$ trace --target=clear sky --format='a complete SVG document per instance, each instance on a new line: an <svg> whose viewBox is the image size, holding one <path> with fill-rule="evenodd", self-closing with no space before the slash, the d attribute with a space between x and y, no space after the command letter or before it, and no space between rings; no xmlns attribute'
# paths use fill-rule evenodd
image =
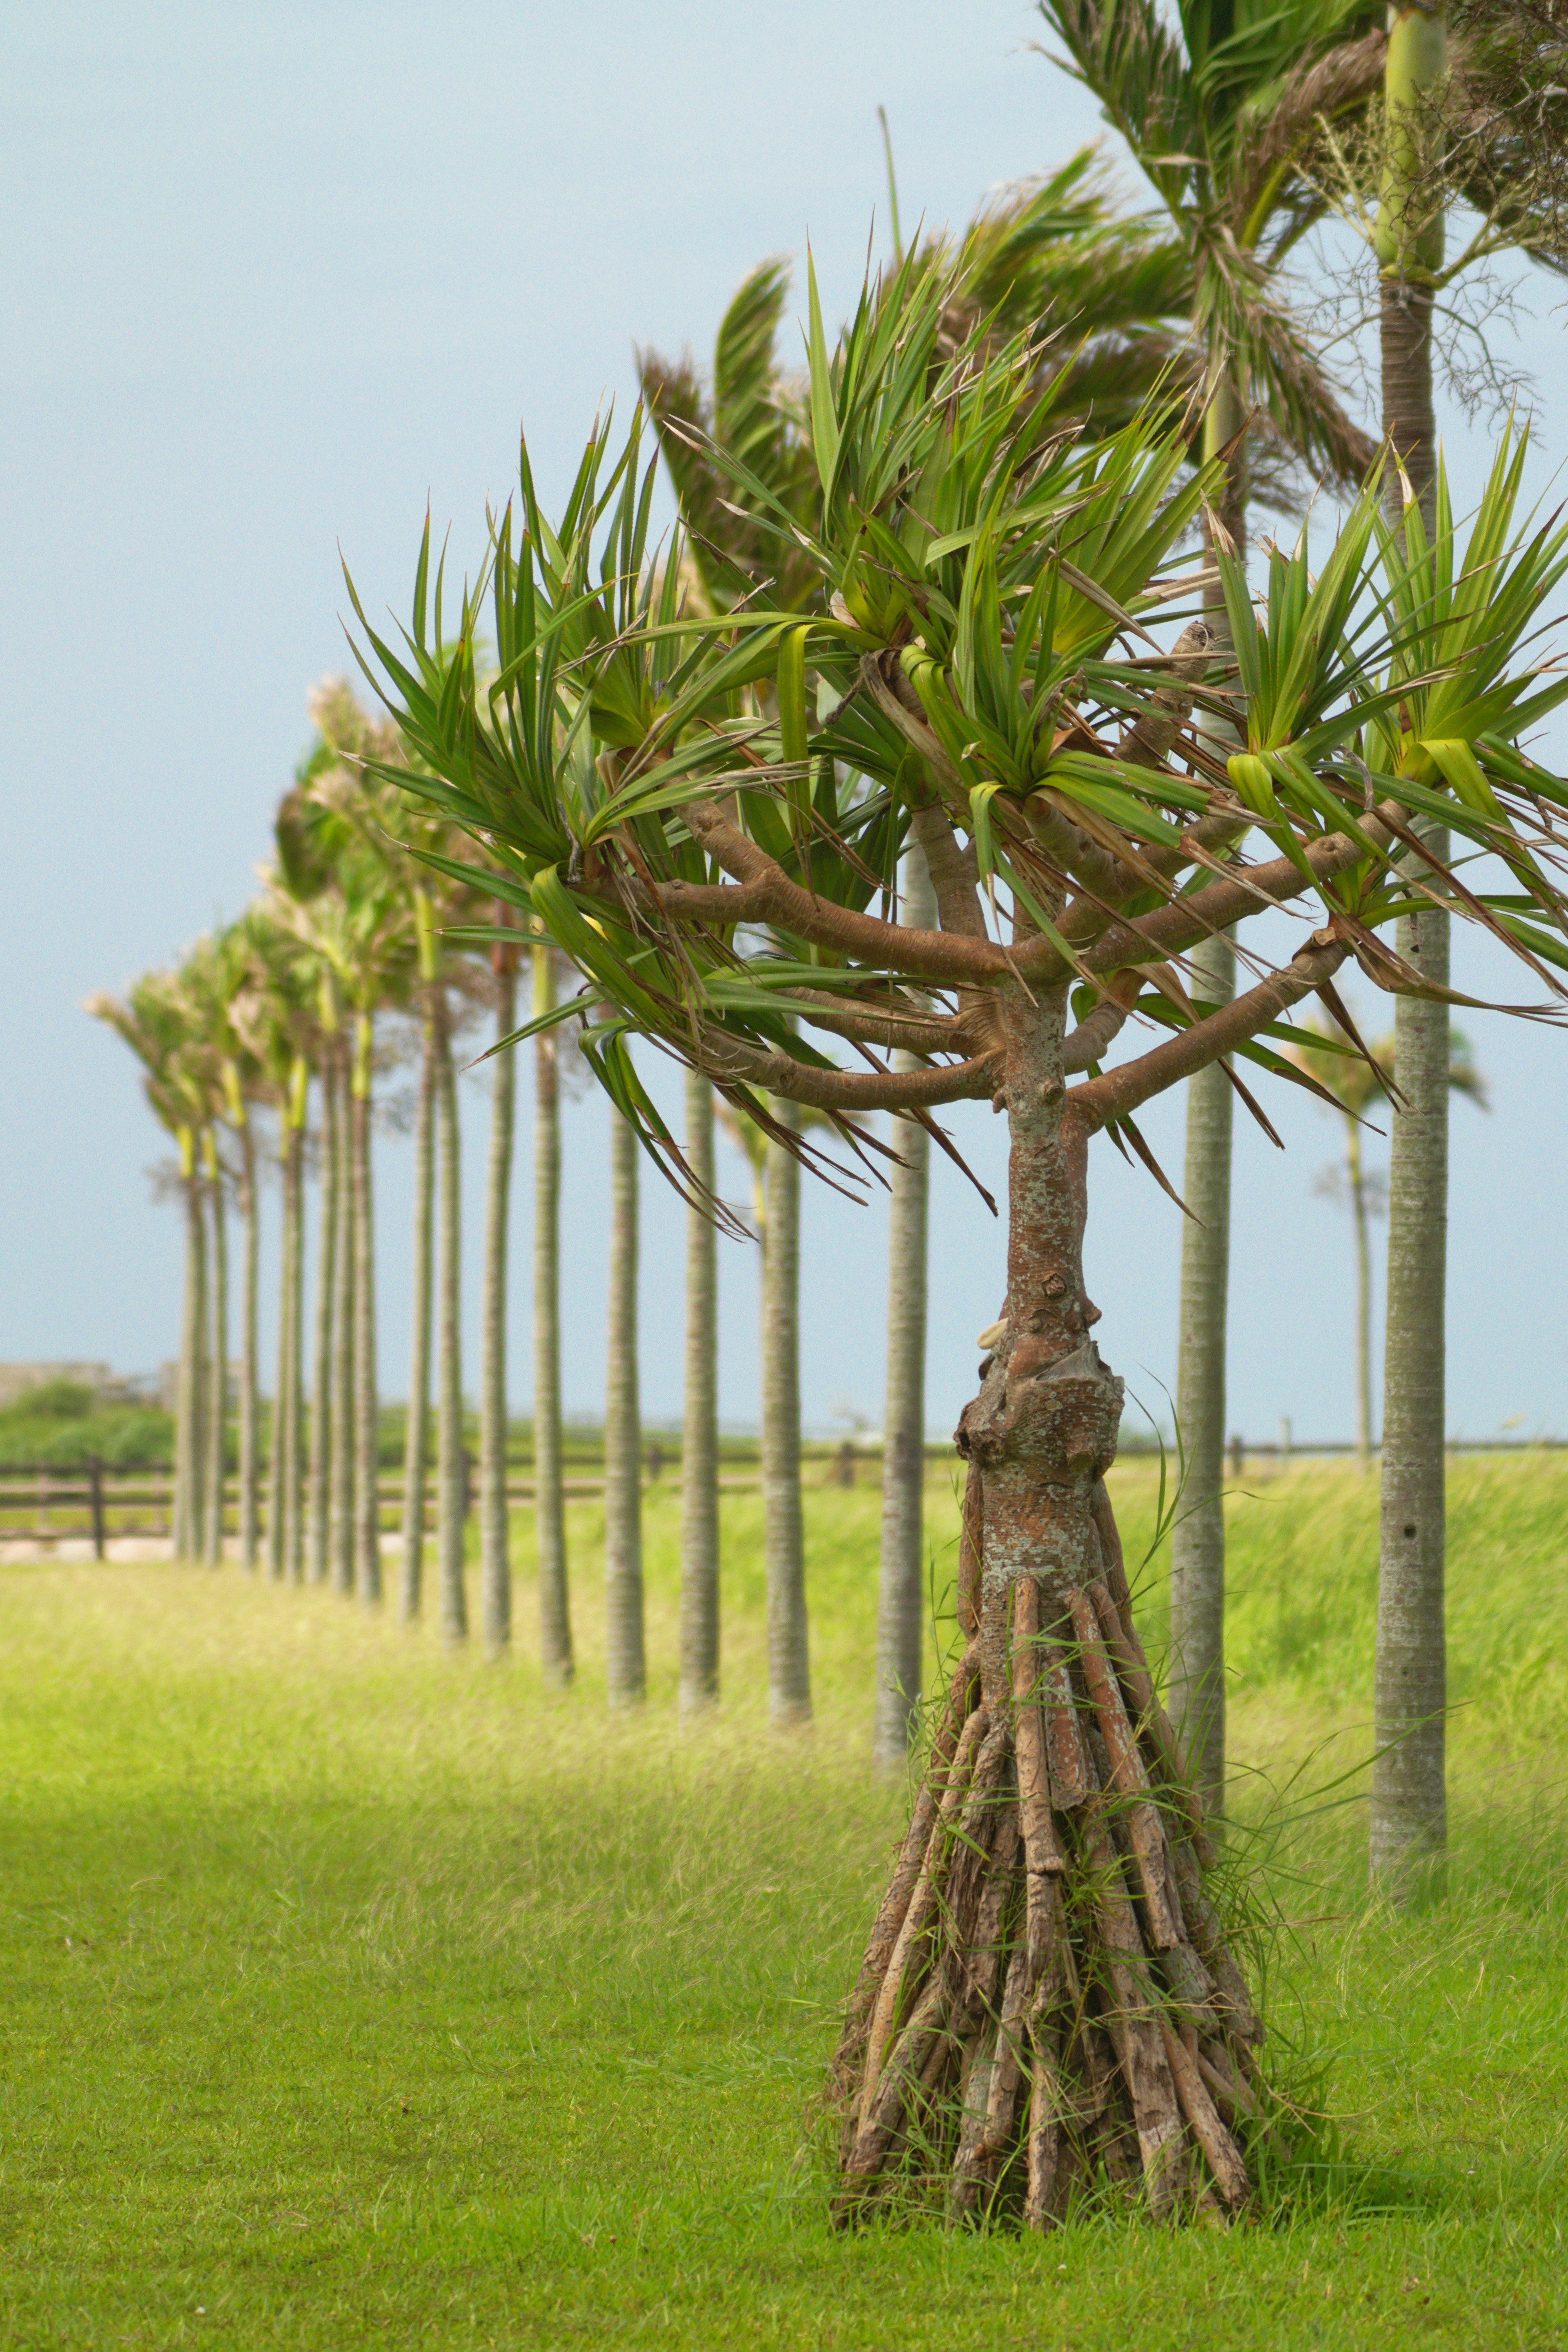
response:
<svg viewBox="0 0 1568 2352"><path fill-rule="evenodd" d="M460 563L479 551L484 501L508 496L522 421L544 486L562 484L601 395L629 396L635 343L707 352L728 295L758 258L814 245L830 312L850 300L884 190L876 106L889 109L906 221L960 222L994 183L1053 166L1099 130L1091 105L1029 47L1039 23L1017 0L630 5L477 0L457 15L397 0L157 0L148 8L59 1L0 13L5 207L3 763L5 1117L0 1134L0 1358L102 1358L136 1370L173 1354L177 1336L178 1223L143 1172L163 1150L123 1048L79 1010L89 988L121 985L246 900L276 799L306 740L309 683L344 663L340 546L371 609L405 607L426 497ZM1510 1422L1568 1433L1561 1213L1568 1037L1480 1013L1466 1018L1495 1107L1455 1112L1449 1425L1476 1435ZM1343 1213L1312 1190L1338 1137L1304 1097L1270 1087L1286 1155L1239 1120L1232 1288L1232 1423L1261 1437L1288 1412L1300 1437L1350 1433L1351 1243ZM1105 1354L1159 1413L1173 1364L1178 1213L1099 1143L1088 1259ZM807 1187L803 1372L807 1423L880 1411L884 1221ZM973 1336L996 1311L1002 1236L963 1181L938 1163L932 1214L931 1426L949 1427L973 1382ZM566 1113L565 1391L572 1409L597 1411L604 1317L605 1116L594 1099ZM679 1208L649 1173L645 1192L643 1390L651 1418L679 1412ZM391 1139L378 1166L384 1381L401 1393L407 1317L408 1150ZM1543 450L1560 451L1568 415L1556 291L1524 278L1521 311L1498 340L1535 368ZM755 1418L756 1253L725 1245L721 1411L735 1423ZM527 1402L529 1142L525 1088L518 1164L513 1397ZM465 1084L466 1214L476 1277L486 1102L479 1078ZM962 1105L950 1127L994 1192L1003 1178L1000 1122ZM1535 993L1525 975L1464 950L1462 984L1510 998ZM1477 486L1491 429L1446 418L1460 488ZM1152 1108L1145 1130L1173 1176L1181 1167L1180 1097Z"/></svg>

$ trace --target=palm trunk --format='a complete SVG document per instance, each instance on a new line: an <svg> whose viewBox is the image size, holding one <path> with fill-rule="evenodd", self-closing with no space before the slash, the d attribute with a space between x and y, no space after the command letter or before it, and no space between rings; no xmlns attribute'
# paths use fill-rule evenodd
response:
<svg viewBox="0 0 1568 2352"><path fill-rule="evenodd" d="M542 1667L546 1683L559 1687L570 1682L574 1672L563 1480L559 1321L559 1215L560 1153L558 1083L555 1033L547 1031L535 1038L533 1297L533 1461ZM553 950L547 943L532 949L532 1007L535 1019L552 1009L555 1000Z"/></svg>
<svg viewBox="0 0 1568 2352"><path fill-rule="evenodd" d="M292 1142L286 1098L280 1111L279 1158L281 1201L279 1265L279 1303L276 1370L268 1433L267 1542L268 1575L274 1580L280 1580L286 1573L286 1469L289 1372L290 1359L289 1317L292 1294L290 1277L291 1223L289 1156Z"/></svg>
<svg viewBox="0 0 1568 2352"><path fill-rule="evenodd" d="M211 1566L220 1565L223 1552L227 1434L227 1260L226 1219L222 1171L214 1148L208 1151L208 1184L212 1211L211 1278L213 1341L211 1372L207 1388L206 1409L205 1559Z"/></svg>
<svg viewBox="0 0 1568 2352"><path fill-rule="evenodd" d="M450 1643L466 1640L468 1630L464 1555L466 1487L460 1339L460 1144L457 1095L447 1004L444 994L437 1000L437 1125L439 1164L437 1536L442 1633Z"/></svg>
<svg viewBox="0 0 1568 2352"><path fill-rule="evenodd" d="M313 1585L326 1582L329 1574L330 1550L331 1382L337 1241L338 1070L334 1040L330 1035L324 1042L321 1063L321 1158L319 1187L320 1207L310 1420L308 1546L310 1580Z"/></svg>
<svg viewBox="0 0 1568 2352"><path fill-rule="evenodd" d="M717 1237L712 1219L695 1204L687 1209L686 1299L683 1423L679 1704L682 1714L695 1714L713 1706L719 1692L720 1624L717 1386ZM694 1184L711 1195L714 1179L713 1097L710 1083L698 1071L686 1074L686 1157Z"/></svg>
<svg viewBox="0 0 1568 2352"><path fill-rule="evenodd" d="M1390 1175L1378 1622L1373 1695L1378 1751L1373 1772L1369 1860L1373 1876L1397 1900L1436 1880L1446 1843L1445 1739L1446 1671L1445 1334L1449 1027L1447 1005L1401 997L1397 1002ZM1379 225L1384 423L1430 536L1435 529L1436 433L1431 351L1432 274L1443 258L1443 216L1431 165L1429 106L1447 68L1444 9L1406 5L1392 10L1386 68L1388 148ZM1398 924L1395 949L1431 981L1447 984L1448 917L1430 909ZM1388 486L1392 520L1402 515L1404 487L1396 475ZM1447 829L1429 835L1435 857L1447 858Z"/></svg>
<svg viewBox="0 0 1568 2352"><path fill-rule="evenodd" d="M1065 991L1002 996L1007 1038L1003 1087L1011 1126L1007 1303L1003 1333L959 1425L968 1471L959 1579L959 1622L967 1645L935 1732L930 1768L849 2003L829 2087L841 2118L837 2218L859 2219L901 2182L924 2207L944 2181L949 2217L962 2222L1020 2205L1026 2228L1053 2231L1084 2193L1139 2202L1154 2217L1244 2208L1251 2189L1239 2137L1256 2105L1254 2046L1262 2033L1203 1883L1215 1856L1139 1643L1104 1475L1115 1454L1123 1389L1100 1360L1082 1273L1088 1150L1061 1070Z"/></svg>
<svg viewBox="0 0 1568 2352"><path fill-rule="evenodd" d="M378 1605L382 1596L379 1487L379 1423L376 1360L372 1134L371 1018L361 1014L356 1049L352 1119L354 1193L353 1510L355 1586L363 1603Z"/></svg>
<svg viewBox="0 0 1568 2352"><path fill-rule="evenodd" d="M1347 1164L1354 1226L1356 1255L1356 1332L1357 1352L1356 1444L1358 1464L1363 1471L1370 1466L1373 1423L1371 1398L1371 1269L1367 1204L1359 1130L1354 1123L1348 1121Z"/></svg>
<svg viewBox="0 0 1568 2352"><path fill-rule="evenodd" d="M329 1537L331 1582L334 1590L347 1598L355 1591L355 1539L353 1499L355 1432L353 1369L356 1342L355 1270L357 1242L355 1156L353 1137L353 1107L349 1048L345 1038L333 1110L336 1125L334 1157L337 1181L335 1288L330 1428Z"/></svg>
<svg viewBox="0 0 1568 2352"><path fill-rule="evenodd" d="M883 1449L883 1494L873 1760L883 1769L902 1768L917 1729L922 1654L923 1507L925 1456L925 1357L927 1301L929 1137L910 1119L898 1124L893 1137L899 1155L889 1177L887 1377ZM936 929L939 917L923 852L912 841L905 860L904 922L919 929ZM917 1058L900 1048L892 1055L895 1069L917 1067Z"/></svg>
<svg viewBox="0 0 1568 2352"><path fill-rule="evenodd" d="M507 1489L507 1324L509 1211L515 1118L515 1049L509 1047L493 1057L490 1127L488 1164L481 1335L479 1459L479 1524L482 1606L485 1642L493 1655L510 1644L511 1600ZM498 1041L509 1037L516 1025L516 950L498 945L492 953ZM497 922L504 920L504 903L497 902Z"/></svg>
<svg viewBox="0 0 1568 2352"><path fill-rule="evenodd" d="M1177 1416L1187 1475L1182 1510L1172 1537L1171 1696L1198 1788L1213 1808L1223 1807L1226 1750L1225 1622L1226 1556L1223 1501L1232 1106L1230 1083L1217 1063L1188 1080L1184 1197L1194 1221L1184 1220L1177 1380ZM1231 940L1218 937L1193 951L1189 961L1190 991L1198 999L1218 1003L1235 994L1235 958ZM1205 458L1222 451L1242 422L1242 406L1233 381L1222 377L1205 422ZM1238 552L1246 550L1247 477L1244 451L1231 457L1220 517ZM1205 615L1215 633L1215 657L1234 658L1222 597L1210 591ZM1214 731L1234 733L1222 719Z"/></svg>
<svg viewBox="0 0 1568 2352"><path fill-rule="evenodd" d="M244 1254L238 1447L239 1462L239 1550L242 1568L254 1574L258 1567L259 1545L258 1448L258 1443L259 1227L254 1139L247 1117L241 1129L242 1167L240 1204L244 1229Z"/></svg>
<svg viewBox="0 0 1568 2352"><path fill-rule="evenodd" d="M1184 1195L1192 1215L1183 1225L1177 1411L1186 1481L1172 1549L1170 1691L1173 1714L1182 1731L1196 1783L1206 1804L1217 1811L1223 1804L1226 1753L1224 1471L1226 1310L1231 1145L1231 1089L1217 1062L1187 1081L1187 1137ZM1213 1004L1234 995L1234 950L1227 937L1208 940L1190 954L1191 993Z"/></svg>
<svg viewBox="0 0 1568 2352"><path fill-rule="evenodd" d="M432 1326L435 1191L435 1133L438 1053L433 985L426 988L422 1031L422 1053L415 1125L415 1213L411 1338L404 1468L402 1613L405 1623L416 1621L421 1609L429 1443L429 1384Z"/></svg>
<svg viewBox="0 0 1568 2352"><path fill-rule="evenodd" d="M180 1137L186 1221L186 1237L180 1370L177 1398L175 1487L172 1523L174 1556L178 1559L194 1559L199 1552L203 1411L202 1361L205 1317L205 1237L201 1180L195 1163L195 1138L185 1129Z"/></svg>
<svg viewBox="0 0 1568 2352"><path fill-rule="evenodd" d="M1371 1792L1370 1864L1373 1874L1397 1901L1436 1875L1446 1842L1445 1417L1445 1318L1449 1044L1447 1006L1402 996L1396 1000L1394 1075L1398 1092L1392 1107L1378 1611L1374 1691L1376 1746ZM1448 976L1448 918L1433 909L1405 919L1397 925L1396 950L1431 982L1446 987ZM1447 829L1429 835L1436 856L1447 857Z"/></svg>
<svg viewBox="0 0 1568 2352"><path fill-rule="evenodd" d="M812 1714L801 1489L798 1321L799 1263L799 1162L784 1145L769 1140L766 1154L766 1221L763 1237L762 1494L763 1500L770 1717L778 1726L805 1722ZM794 1107L778 1100L771 1106L781 1125L794 1125L798 1116Z"/></svg>
<svg viewBox="0 0 1568 2352"><path fill-rule="evenodd" d="M641 1542L641 1475L637 1349L637 1139L629 1122L611 1109L612 1188L605 1440L607 1637L606 1649L608 1696L612 1706L634 1706L644 1697L646 1684L643 1573Z"/></svg>
<svg viewBox="0 0 1568 2352"><path fill-rule="evenodd" d="M288 1347L287 1386L282 1454L284 1555L288 1580L302 1583L304 1568L303 1417L303 1282L304 1234L303 1124L291 1127L285 1172L285 1260L288 1292L287 1317Z"/></svg>

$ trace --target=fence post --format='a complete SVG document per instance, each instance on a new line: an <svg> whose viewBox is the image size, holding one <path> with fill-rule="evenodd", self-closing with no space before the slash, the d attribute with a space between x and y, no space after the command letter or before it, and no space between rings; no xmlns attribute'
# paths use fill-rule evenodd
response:
<svg viewBox="0 0 1568 2352"><path fill-rule="evenodd" d="M89 1456L88 1464L93 1549L95 1560L101 1562L105 1557L105 1520L101 1458L95 1454Z"/></svg>

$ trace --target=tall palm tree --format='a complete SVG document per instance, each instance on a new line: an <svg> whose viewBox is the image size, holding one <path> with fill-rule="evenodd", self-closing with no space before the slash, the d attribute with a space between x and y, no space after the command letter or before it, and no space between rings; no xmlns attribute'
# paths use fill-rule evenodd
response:
<svg viewBox="0 0 1568 2352"><path fill-rule="evenodd" d="M927 1315L929 1137L913 1120L900 1123L896 1137L897 1157L889 1172L887 1375L883 1437L883 1492L873 1757L882 1769L903 1768L918 1727L924 1622L925 1362ZM914 929L937 929L939 912L927 863L917 841L905 853L902 920ZM920 1058L900 1046L891 1057L894 1070L913 1071Z"/></svg>
<svg viewBox="0 0 1568 2352"><path fill-rule="evenodd" d="M1142 1652L1104 1474L1115 1454L1123 1390L1099 1355L1083 1260L1092 1141L1108 1129L1132 1144L1142 1107L1213 1060L1238 1055L1282 1069L1267 1033L1359 956L1395 990L1421 985L1382 937L1416 887L1396 855L1429 760L1472 760L1486 790L1453 824L1514 866L1508 901L1454 897L1521 950L1568 923L1568 906L1532 854L1568 791L1514 740L1568 694L1533 634L1568 571L1568 528L1514 537L1515 469L1482 502L1500 555L1436 646L1425 582L1405 576L1368 492L1316 573L1304 549L1273 551L1260 614L1237 562L1220 551L1247 743L1226 759L1174 730L1149 765L1127 754L1158 712L1190 703L1190 681L1125 650L1124 615L1148 621L1184 574L1179 544L1217 478L1182 480L1186 445L1145 418L1104 446L1054 441L1026 343L939 352L945 290L911 271L863 304L834 350L813 302L808 403L824 509L810 548L826 586L805 647L820 719L809 726L795 615L763 602L708 619L680 603L679 546L650 562L639 446L595 430L564 514L542 515L524 453L521 531L498 525L489 598L505 687L475 677L476 598L452 649L433 647L420 615L395 652L357 617L411 747L408 791L439 800L579 964L603 1008L590 1056L621 1118L688 1184L656 1106L630 1082L626 1034L647 1035L755 1118L777 1098L820 1108L845 1130L863 1114L1001 1097L1010 1123L1007 1298L960 1430L969 1474L957 1665L916 1807L850 2002L830 2088L843 2123L836 2210L850 2221L900 2182L977 2217L1011 2176L1029 2225L1052 2227L1087 2182L1124 2174L1140 2210L1247 2205L1253 2185L1238 2131L1262 2030L1205 1884L1217 1861ZM1225 1006L1204 1013L1165 968L1203 938L1321 889L1335 913ZM918 816L938 898L941 929L920 932L868 911ZM817 831L792 834L755 776L797 782L796 728L806 733ZM1239 798L1278 854L1205 880L1212 842L1232 836ZM896 1027L924 1056L909 1073L833 1057ZM1134 1009L1173 1033L1108 1068L1108 1051ZM988 883L1012 936L1000 942L981 919ZM952 1011L918 1004L913 992L953 991Z"/></svg>
<svg viewBox="0 0 1568 2352"><path fill-rule="evenodd" d="M641 1512L641 1458L637 1349L637 1212L639 1145L636 1129L624 1115L611 1112L611 1222L609 1237L605 1432L605 1486L608 1694L612 1706L637 1705L646 1694L646 1667Z"/></svg>
<svg viewBox="0 0 1568 2352"><path fill-rule="evenodd" d="M179 1374L176 1397L174 1488L171 1522L173 1549L175 1559L198 1558L203 1528L206 1294L206 1242L200 1141L208 1121L215 1076L209 1050L195 1020L189 992L174 972L145 974L121 1001L105 991L89 995L83 1009L113 1028L142 1064L143 1093L154 1115L176 1144L185 1237Z"/></svg>
<svg viewBox="0 0 1568 2352"><path fill-rule="evenodd" d="M1216 530L1245 549L1249 493L1288 494L1292 456L1343 484L1360 479L1373 451L1350 420L1292 310L1284 273L1304 234L1326 213L1327 201L1305 172L1324 123L1363 109L1382 73L1381 9L1352 0L1177 0L1173 17L1150 0L1040 0L1040 12L1066 51L1061 62L1094 94L1131 152L1171 225L1180 273L1173 306L1190 324L1204 409L1202 456L1229 457L1214 521L1204 524L1211 548ZM1183 1511L1173 1538L1172 1683L1178 1720L1185 1720L1199 1783L1212 1801L1223 1792L1225 1741L1225 1546L1223 1498L1232 1103L1228 1074L1217 1065L1189 1080L1184 1195L1192 1215L1183 1233L1177 1398L1186 1480ZM1231 942L1219 934L1198 946L1187 963L1193 997L1217 1009L1235 992ZM1217 582L1205 596L1212 657L1229 656L1227 617Z"/></svg>
<svg viewBox="0 0 1568 2352"><path fill-rule="evenodd" d="M492 1656L505 1650L511 1640L511 1603L507 1482L508 1413L506 1324L510 1197L515 1118L515 1049L509 1042L516 1026L516 978L520 949L514 940L497 940L491 945L491 965L497 1049L493 1055L490 1131L488 1163L481 1321L479 1485L481 1595L485 1641ZM511 929L506 901L498 899L493 909L498 929Z"/></svg>
<svg viewBox="0 0 1568 2352"><path fill-rule="evenodd" d="M550 1024L556 1008L556 950L547 940L537 937L531 951L533 1020L534 1047L532 1333L533 1337L533 1465L542 1668L547 1684L560 1687L573 1680L574 1664L564 1514L559 1313L560 1138L557 1037Z"/></svg>

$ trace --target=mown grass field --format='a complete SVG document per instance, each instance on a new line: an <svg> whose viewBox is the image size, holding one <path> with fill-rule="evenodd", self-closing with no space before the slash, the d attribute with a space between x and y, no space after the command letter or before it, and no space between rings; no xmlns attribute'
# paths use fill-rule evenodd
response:
<svg viewBox="0 0 1568 2352"><path fill-rule="evenodd" d="M1237 1495L1230 1507L1238 1800L1286 1919L1269 1988L1283 2034L1326 2060L1342 2159L1256 2225L1222 2233L1087 2221L1042 2244L917 2229L832 2235L803 2126L903 1801L868 1778L866 1729L879 1496L816 1492L807 1518L818 1721L811 1737L781 1744L762 1724L762 1594L757 1500L726 1500L726 1706L717 1725L680 1736L673 1719L676 1493L649 1498L651 1702L638 1720L609 1722L601 1703L596 1510L573 1516L581 1682L552 1700L533 1672L525 1520L519 1518L518 1654L500 1668L333 1600L190 1568L17 1566L0 1574L4 2133L0 2139L0 2341L6 2346L676 2346L1165 2347L1568 2347L1568 1871L1563 1804L1568 1685L1562 1641L1568 1469L1537 1459L1457 1465L1452 1477L1454 1860L1448 1900L1402 1921L1367 1906L1361 1876L1376 1482L1307 1467ZM1133 1559L1152 1524L1152 1475L1117 1474ZM953 1501L932 1484L934 1582L951 1574ZM1144 1604L1152 1640L1163 1616L1157 1559Z"/></svg>

